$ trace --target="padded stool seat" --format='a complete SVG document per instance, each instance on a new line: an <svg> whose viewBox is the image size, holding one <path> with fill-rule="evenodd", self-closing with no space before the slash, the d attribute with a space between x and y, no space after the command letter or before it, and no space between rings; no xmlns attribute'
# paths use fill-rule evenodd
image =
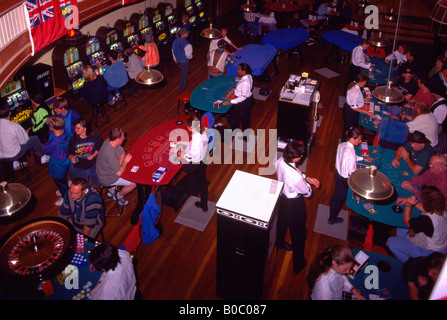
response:
<svg viewBox="0 0 447 320"><path fill-rule="evenodd" d="M191 109L193 109L190 105L191 92L187 91L184 91L178 95L178 110L177 115L181 114L180 113L180 104L183 103L184 109L184 113L186 113L187 109L193 110Z"/></svg>

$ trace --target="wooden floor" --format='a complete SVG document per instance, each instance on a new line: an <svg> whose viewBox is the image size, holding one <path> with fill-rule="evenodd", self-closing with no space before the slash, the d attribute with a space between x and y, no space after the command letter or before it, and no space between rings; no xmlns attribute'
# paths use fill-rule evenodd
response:
<svg viewBox="0 0 447 320"><path fill-rule="evenodd" d="M280 250L273 279L267 288L266 300L303 300L308 298L309 294L305 280L309 266L317 254L328 245L343 241L313 232L318 204L328 205L334 186L333 176L334 172L336 148L342 132L342 109L338 107L338 98L343 92L348 66L337 62L335 56L325 65L325 60L329 45L321 38L317 44L301 46L305 60L301 63L296 55L289 59L283 54L279 59L279 76L272 75L271 84L255 83L257 87L269 87L272 91L266 102L257 99L252 114L252 129L276 129L276 110L279 91L290 75L308 72L311 77L321 80L321 104L323 108L317 109L322 121L316 132L316 141L308 160L306 175L319 178L322 184L320 190L315 190L312 198L306 200L307 212L307 228L306 251L307 267L298 275L293 273L291 252ZM136 254L137 262L137 274L144 300L217 300L216 291L216 213L204 231L200 232L174 222L176 215L172 208L164 206L161 220L164 230L163 234L150 245L142 244ZM175 117L177 113L177 90L179 78L177 68L173 64L172 75L164 68L167 83L163 88L145 89L145 95L137 97L130 96L124 91L128 104L128 110L124 109L119 110L116 115L109 109L113 127L122 127L127 133L128 143L124 146L127 151L130 144L156 125ZM35 209L27 216L18 222L0 225L0 237L22 223L41 216L55 216L60 209L53 204L58 198L55 193L56 186L48 174L48 165L31 168L32 176L31 181L26 181L20 173L16 173L16 182L24 183L31 191L37 201ZM222 164L212 164L207 169L207 177L210 182L209 189L209 200L216 203L236 169L257 174L259 164L245 164L236 165ZM194 53L186 90L192 90L199 84L207 79L206 66L206 53L208 49L208 40L201 39L194 47ZM120 225L117 217L107 217L104 231L106 240L119 247L132 227L129 217L134 208L130 203ZM239 47L249 42L237 29L238 24L228 19L229 36ZM326 67L342 75L330 79L326 78L313 71L321 67ZM88 110L86 103L73 102L77 109L83 114ZM103 125L98 131L105 140L110 127ZM350 245L354 248L359 248L361 243L353 241ZM269 73L273 74L273 67L269 66Z"/></svg>

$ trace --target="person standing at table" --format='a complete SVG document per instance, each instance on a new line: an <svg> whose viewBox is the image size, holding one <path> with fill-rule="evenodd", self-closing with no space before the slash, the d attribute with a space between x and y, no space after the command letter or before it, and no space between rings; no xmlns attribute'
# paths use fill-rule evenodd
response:
<svg viewBox="0 0 447 320"><path fill-rule="evenodd" d="M355 76L354 81L349 84L347 90L346 97L346 101L343 107L343 121L344 119L343 134L342 141L346 141L344 135L349 127L357 127L359 124L359 119L360 113L366 114L374 119L375 117L374 113L363 109L364 105L364 99L363 95L362 90L365 87L368 80L368 75L360 73Z"/></svg>
<svg viewBox="0 0 447 320"><path fill-rule="evenodd" d="M91 292L91 300L134 300L137 292L137 284L134 266L130 254L124 250L118 249L111 244L104 242L92 249L89 255L90 264L90 271L102 271L102 274L97 284Z"/></svg>
<svg viewBox="0 0 447 320"><path fill-rule="evenodd" d="M435 94L436 101L430 106L430 110L435 116L437 120L438 124L438 143L435 149L436 153L447 154L447 100L442 96Z"/></svg>
<svg viewBox="0 0 447 320"><path fill-rule="evenodd" d="M208 211L208 184L206 180L206 164L203 160L205 157L209 140L208 141L207 129L201 125L200 115L195 114L186 119L186 125L189 131L193 134L190 142L179 142L176 144L182 144L187 145L183 157L187 162L183 164L182 169L193 177L193 189L198 190L201 196L201 201L195 202L195 206L202 209L204 212Z"/></svg>
<svg viewBox="0 0 447 320"><path fill-rule="evenodd" d="M415 197L405 198L399 198L396 202L400 205L405 205L403 221L408 228L398 228L396 236L388 238L387 242L387 246L398 260L405 262L411 257L427 256L434 252L447 253L447 216L445 210L445 198L441 191L435 186L423 186L421 193L421 203ZM423 212L420 216L412 218L411 213L413 206Z"/></svg>
<svg viewBox="0 0 447 320"><path fill-rule="evenodd" d="M136 185L135 183L121 178L122 174L125 170L129 161L132 159L132 155L125 152L122 146L125 139L125 134L121 128L112 128L109 134L109 139L105 140L101 147L97 156L96 169L97 175L102 186L110 187L115 186L123 187L117 194L115 188L110 188L107 194L108 197L114 199L116 194L118 202L121 206L126 206L129 202L123 198L135 189Z"/></svg>
<svg viewBox="0 0 447 320"><path fill-rule="evenodd" d="M353 294L357 300L366 300L357 288L355 288L350 282L347 276L355 263L355 258L350 248L343 244L335 244L334 246L328 247L321 253L317 257L310 268L307 280L312 300L343 300L343 292L349 292Z"/></svg>
<svg viewBox="0 0 447 320"><path fill-rule="evenodd" d="M342 223L344 220L338 216L341 209L346 200L349 187L348 184L348 179L353 172L357 169L357 161L363 161L371 162L374 160L369 157L356 156L355 147L360 145L362 141L362 134L359 129L355 127L351 127L346 131L347 141L340 143L337 149L336 159L335 184L335 189L330 201L330 214L327 222L331 225L338 223Z"/></svg>
<svg viewBox="0 0 447 320"><path fill-rule="evenodd" d="M253 79L251 75L252 71L251 67L246 63L240 63L238 69L238 73L241 78L236 85L234 92L236 98L229 100L224 101L222 104L225 105L233 104L230 112L230 116L229 123L232 130L238 129L241 122L242 128L242 132L250 128L251 116L251 110L254 103L254 100L252 92L253 88ZM247 142L247 137L245 136L242 138Z"/></svg>
<svg viewBox="0 0 447 320"><path fill-rule="evenodd" d="M277 238L276 242L279 249L293 250L293 272L298 273L305 267L306 263L304 256L306 235L306 207L304 197L309 198L312 194L311 184L319 189L320 183L316 178L307 177L296 165L302 160L305 150L304 143L297 141L290 141L285 147L283 156L276 163L276 170L278 181L283 182L284 186L281 194L279 215L278 216ZM292 245L284 241L287 232L287 228L289 228Z"/></svg>
<svg viewBox="0 0 447 320"><path fill-rule="evenodd" d="M232 46L235 50L240 50L243 48L237 46L229 39L227 35L228 33L228 28L224 27L222 28L221 29L221 38L211 40L210 44L209 51L210 52L219 48L218 44L221 39L222 41L222 39L226 41L228 45ZM234 55L234 52L230 53L229 51L228 54L233 55Z"/></svg>
<svg viewBox="0 0 447 320"><path fill-rule="evenodd" d="M417 199L421 200L421 191L419 187L426 185L436 186L443 194L446 199L446 209L447 207L447 157L442 154L437 154L432 156L429 163L430 168L422 174L418 176L414 176L411 180L402 182L401 187L409 191L417 197Z"/></svg>
<svg viewBox="0 0 447 320"><path fill-rule="evenodd" d="M72 164L71 170L69 174L71 181L78 177L82 177L88 182L90 177L92 183L99 188L100 184L96 171L96 164L97 156L102 145L102 139L100 135L92 130L90 123L86 119L82 118L75 121L75 135L71 137L68 147L68 157Z"/></svg>
<svg viewBox="0 0 447 320"><path fill-rule="evenodd" d="M353 49L351 57L351 62L350 69L347 80L346 85L349 85L355 78L357 74L361 73L362 70L367 70L372 71L375 69L370 65L372 64L365 61L370 58L363 52L368 49L370 45L368 41L364 40L361 44Z"/></svg>
<svg viewBox="0 0 447 320"><path fill-rule="evenodd" d="M180 78L179 87L177 92L178 94L182 93L185 89L187 82L189 71L190 64L189 63L193 56L193 48L187 39L190 32L183 26L178 33L178 37L174 40L172 44L172 48L173 58L177 65L179 70Z"/></svg>
<svg viewBox="0 0 447 320"><path fill-rule="evenodd" d="M400 159L403 159L415 176L423 173L429 169L430 159L434 155L434 151L430 144L430 142L422 132L418 131L415 131L407 136L407 142L402 146L397 149L395 153L395 157L391 163L393 167L398 168L400 165Z"/></svg>

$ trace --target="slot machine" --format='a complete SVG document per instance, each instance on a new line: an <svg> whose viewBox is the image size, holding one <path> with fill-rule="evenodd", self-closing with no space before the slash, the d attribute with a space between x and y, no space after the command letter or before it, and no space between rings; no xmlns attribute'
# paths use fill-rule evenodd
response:
<svg viewBox="0 0 447 320"><path fill-rule="evenodd" d="M55 47L52 54L54 78L55 78L55 84L59 89L71 90L74 95L78 94L84 83L84 78L82 75L82 70L84 63L81 58L79 47L72 47L61 45Z"/></svg>
<svg viewBox="0 0 447 320"><path fill-rule="evenodd" d="M124 48L138 48L138 46L141 42L139 35L136 33L136 29L133 23L125 18L126 19L121 19L117 20L114 26L115 30L117 30L119 40L123 43Z"/></svg>
<svg viewBox="0 0 447 320"><path fill-rule="evenodd" d="M11 115L10 120L19 124L26 129L31 127L32 104L29 98L27 90L24 88L23 83L20 79L11 79L0 92L1 103L5 105L9 105L11 109Z"/></svg>
<svg viewBox="0 0 447 320"><path fill-rule="evenodd" d="M203 0L194 0L195 3L194 4L197 14L197 19L200 23L205 22L206 22L206 14L203 2L201 1Z"/></svg>
<svg viewBox="0 0 447 320"><path fill-rule="evenodd" d="M97 62L102 62L104 65L107 61L107 59L105 54L101 49L99 38L97 37L92 36L88 35L88 38L86 42L85 49L85 53L87 57L88 63L98 75L103 75L105 70L104 71L104 67L99 67L97 66Z"/></svg>
<svg viewBox="0 0 447 320"><path fill-rule="evenodd" d="M175 38L177 33L179 29L179 23L175 15L174 14L174 10L172 4L171 4L166 3L164 7L164 13L165 19L168 29L169 37L171 38Z"/></svg>
<svg viewBox="0 0 447 320"><path fill-rule="evenodd" d="M162 15L158 9L155 9L154 14L152 18L152 23L154 27L154 38L157 45L163 45L167 44L169 40L168 33L167 34L168 30L166 23L162 20Z"/></svg>
<svg viewBox="0 0 447 320"><path fill-rule="evenodd" d="M185 5L186 15L188 15L189 19L189 23L194 27L196 27L198 22L195 8L194 7L192 0L185 0Z"/></svg>
<svg viewBox="0 0 447 320"><path fill-rule="evenodd" d="M123 43L119 40L119 36L117 30L113 28L111 28L107 25L106 27L103 26L99 28L96 33L96 37L99 39L101 48L106 54L110 51L116 51L118 54L118 59L123 62L124 58L124 54L123 49L124 51Z"/></svg>
<svg viewBox="0 0 447 320"><path fill-rule="evenodd" d="M145 14L139 14L135 13L131 16L130 20L134 25L136 29L136 33L140 36L141 44L145 45L146 34L149 33L153 34L152 26L150 25L149 21L149 17Z"/></svg>

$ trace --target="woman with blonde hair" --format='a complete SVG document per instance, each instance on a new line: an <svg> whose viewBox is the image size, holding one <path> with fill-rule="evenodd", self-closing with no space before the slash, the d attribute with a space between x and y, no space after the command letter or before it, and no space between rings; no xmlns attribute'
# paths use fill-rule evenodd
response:
<svg viewBox="0 0 447 320"><path fill-rule="evenodd" d="M93 107L96 107L96 111L100 114L99 106L107 101L108 95L107 87L107 83L103 76L96 73L91 66L87 65L83 67L82 72L85 82L82 88L80 93L82 98L87 99L88 103Z"/></svg>

